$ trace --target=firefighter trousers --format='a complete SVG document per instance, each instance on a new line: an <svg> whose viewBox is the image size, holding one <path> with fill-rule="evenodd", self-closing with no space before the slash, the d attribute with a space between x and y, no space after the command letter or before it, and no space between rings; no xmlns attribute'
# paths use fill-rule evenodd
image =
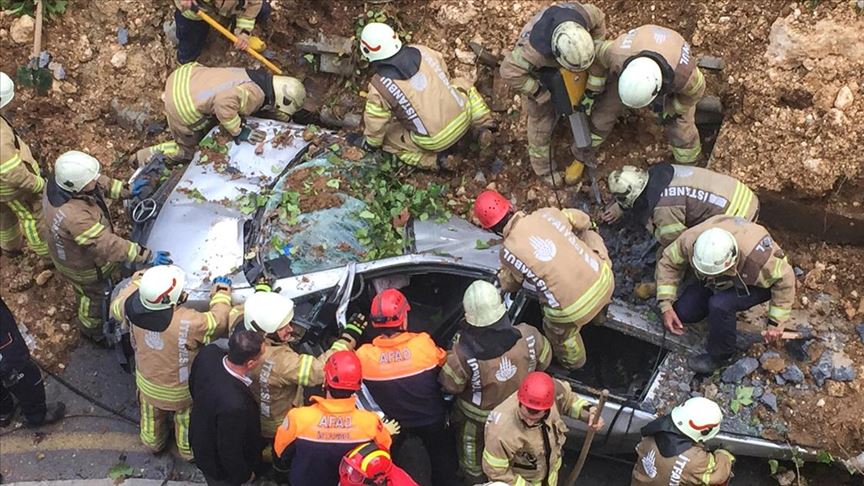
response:
<svg viewBox="0 0 864 486"><path fill-rule="evenodd" d="M425 149L419 146L412 140L410 131L406 129L397 121L393 120L387 127L382 148L386 152L393 154L406 164L429 170L437 170L439 166L437 159L439 153L448 149L454 145L472 128L488 128L492 126L491 111L485 101L476 89L464 80L457 79L452 81L466 97L468 106L469 123L453 137L453 142L438 152Z"/></svg>
<svg viewBox="0 0 864 486"><path fill-rule="evenodd" d="M587 360L587 352L581 334L581 328L588 324L601 325L605 322L608 306L603 309L587 323L580 325L573 323L554 323L544 318L543 323L544 333L550 343L554 355L562 367L571 370L579 369L584 366Z"/></svg>
<svg viewBox="0 0 864 486"><path fill-rule="evenodd" d="M109 284L108 280L82 281L71 276L62 270L62 265L55 261L55 265L64 277L71 283L76 299L76 315L80 332L91 339L98 341L103 337L103 324L107 316L108 298L106 294Z"/></svg>
<svg viewBox="0 0 864 486"><path fill-rule="evenodd" d="M551 159L551 139L556 120L555 110L551 100L541 104L527 95L523 95L523 109L527 116L527 136L529 160L533 170L537 176L545 176L557 170L557 166Z"/></svg>
<svg viewBox="0 0 864 486"><path fill-rule="evenodd" d="M458 404L453 409L451 416L451 426L456 432L457 450L459 463L465 475L465 484L485 483L486 479L482 469L482 456L485 445L484 433L485 429L485 421L476 421L463 412Z"/></svg>
<svg viewBox="0 0 864 486"><path fill-rule="evenodd" d="M701 153L701 144L698 131L695 122L695 105L684 113L664 124L667 138L676 163L681 164L692 164L697 161ZM605 89L594 104L590 116L592 146L596 147L602 144L611 132L617 120L623 112L625 107L620 99L617 87L618 83L617 78L607 81Z"/></svg>
<svg viewBox="0 0 864 486"><path fill-rule="evenodd" d="M14 200L0 202L0 248L5 252L17 252L23 247L22 232L27 244L33 252L46 259L49 255L48 248L41 235L45 234L44 227L44 219L42 215L42 203L40 194L34 194Z"/></svg>
<svg viewBox="0 0 864 486"><path fill-rule="evenodd" d="M169 438L169 424L173 413L174 434L177 447L182 459L191 460L193 455L189 441L189 426L191 406L175 411L163 410L150 403L144 395L139 391L140 415L140 441L155 453L161 452L166 446Z"/></svg>
<svg viewBox="0 0 864 486"><path fill-rule="evenodd" d="M0 363L0 415L11 415L15 409L14 400L17 399L25 419L29 425L37 425L43 422L46 412L46 398L42 374L36 364L32 361L28 347L13 318L4 303L1 318L8 320L3 327L5 332L0 335L0 352L2 356Z"/></svg>
<svg viewBox="0 0 864 486"><path fill-rule="evenodd" d="M180 120L178 116L168 113L166 117L173 140L174 144L166 146L174 153L163 152L170 159L177 163L185 163L191 161L198 147L199 142L203 139L216 123L215 117L208 117L199 122L196 126L190 127Z"/></svg>

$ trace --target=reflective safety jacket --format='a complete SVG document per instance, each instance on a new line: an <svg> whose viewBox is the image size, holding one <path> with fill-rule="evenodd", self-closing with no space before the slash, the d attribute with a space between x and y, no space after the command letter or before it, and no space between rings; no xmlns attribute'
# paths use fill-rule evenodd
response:
<svg viewBox="0 0 864 486"><path fill-rule="evenodd" d="M241 132L242 116L248 116L260 110L264 105L266 97L264 90L249 75L244 68L209 68L193 62L185 64L176 69L168 78L163 96L166 114L170 119L179 120L185 126L194 131L200 130L208 126L212 117L216 117L223 128L234 137Z"/></svg>
<svg viewBox="0 0 864 486"><path fill-rule="evenodd" d="M34 194L40 195L45 185L45 181L41 176L41 170L26 143L19 137L5 117L0 117L0 202L7 203L21 199L28 199Z"/></svg>
<svg viewBox="0 0 864 486"><path fill-rule="evenodd" d="M131 332L131 340L135 353L136 384L140 393L155 407L161 410L178 411L188 407L193 403L187 386L192 364L200 348L225 334L227 330L228 316L231 306L231 290L218 285L211 293L208 312L201 312L184 305L175 307L170 314L170 323L164 331L159 332L141 327L141 323L136 321L140 318L147 319L146 313L163 313L167 311L149 311L138 305L139 299L138 289L143 272L138 272L127 286L120 290L110 305L111 316Z"/></svg>
<svg viewBox="0 0 864 486"><path fill-rule="evenodd" d="M129 198L129 191L122 182L102 175L97 181L97 194L71 193L61 190L53 180L49 180L43 199L43 210L48 234L46 238L50 255L56 267L67 277L78 283L93 283L107 278L117 263L144 263L150 258L149 250L119 236L114 233L107 207L102 198L102 193L113 199Z"/></svg>
<svg viewBox="0 0 864 486"><path fill-rule="evenodd" d="M552 323L582 325L590 321L610 302L614 287L614 279L608 254L602 239L592 228L590 217L582 211L571 209L542 208L530 214L518 211L503 229L503 242L500 252L501 270L498 276L505 291L517 291L525 278L534 286L544 307L544 317Z"/></svg>
<svg viewBox="0 0 864 486"><path fill-rule="evenodd" d="M501 77L508 85L526 95L535 95L540 85L537 72L542 68L561 68L552 51L552 35L556 27L566 21L574 21L586 29L595 41L595 44L603 41L606 35L605 16L601 10L592 4L564 3L544 8L533 17L523 28L514 48L503 60L500 67Z"/></svg>
<svg viewBox="0 0 864 486"><path fill-rule="evenodd" d="M264 0L198 0L207 12L214 11L220 16L228 18L235 17L235 30L241 30L246 32L250 32L254 29L256 19L262 8ZM183 16L191 20L200 21L202 20L195 12L190 9L186 10L182 9L180 0L174 0L175 7L182 12Z"/></svg>
<svg viewBox="0 0 864 486"><path fill-rule="evenodd" d="M647 436L636 446L637 458L632 475L631 486L665 486L672 485L689 486L718 485L725 484L730 478L735 457L726 450L720 449L713 453L706 450L701 444L697 444L680 454L670 457L664 457L661 453L653 436Z"/></svg>
<svg viewBox="0 0 864 486"><path fill-rule="evenodd" d="M363 370L363 379L373 398L387 415L395 419L404 427L409 428L430 425L444 420L446 413L445 403L437 380L440 367L445 363L446 351L438 347L427 333L403 332L392 337L382 336L375 337L371 344L364 344L356 352Z"/></svg>
<svg viewBox="0 0 864 486"><path fill-rule="evenodd" d="M612 41L605 41L598 48L595 62L590 68L587 89L594 91L603 91L607 77L617 78L631 59L641 56L649 57L660 65L663 77L661 91L656 100L663 101L667 96L671 97L671 110L666 111L670 113L684 114L702 98L705 90L705 81L703 75L697 66L695 57L691 54L690 45L679 33L667 28L649 24L631 30Z"/></svg>
<svg viewBox="0 0 864 486"><path fill-rule="evenodd" d="M342 457L349 451L358 445L373 440L379 448L389 450L392 440L377 414L356 408L356 397L341 399L326 399L318 396L312 398L313 405L291 409L277 431L273 448L275 454L280 457L290 456L290 484L299 485L333 485L339 483L338 468Z"/></svg>
<svg viewBox="0 0 864 486"><path fill-rule="evenodd" d="M664 250L656 268L657 298L661 312L670 309L677 298L678 286L690 264L696 239L705 230L716 227L729 231L738 243L738 260L734 268L715 278L714 282L729 281L741 292L746 292L747 287L754 286L772 290L768 310L768 318L779 327L784 327L791 314L791 309L795 299L795 279L794 272L784 252L773 239L764 227L739 217L721 215L713 217L702 223L685 231L671 244Z"/></svg>
<svg viewBox="0 0 864 486"><path fill-rule="evenodd" d="M650 202L657 201L647 223L647 227L664 248L670 244L687 229L703 222L709 218L718 215L738 216L750 221L755 221L759 210L759 202L757 196L744 184L733 177L701 168L681 165L670 165L674 171L671 182L664 188L657 188L659 192L651 194L651 185L647 186L645 196ZM650 174L660 168L663 164L658 164L648 169Z"/></svg>
<svg viewBox="0 0 864 486"><path fill-rule="evenodd" d="M287 343L274 340L267 336L262 363L248 373L252 381L251 390L260 407L262 436L272 439L289 410L295 406L302 405L303 397L303 387L322 385L324 378L323 365L335 351L353 349L344 339L335 340L330 348L319 356L297 353ZM242 305L237 305L231 312L231 329L238 325L243 325L243 316Z"/></svg>
<svg viewBox="0 0 864 486"><path fill-rule="evenodd" d="M515 392L489 414L485 428L485 446L482 463L483 471L490 481L501 481L514 486L556 486L562 461L562 450L568 429L563 419L563 415L587 421L590 403L572 391L569 384L555 379L556 390L555 403L547 417L535 427L528 427L518 414L519 401Z"/></svg>
<svg viewBox="0 0 864 486"><path fill-rule="evenodd" d="M447 355L447 359L439 376L439 381L445 391L457 396L457 406L471 419L482 424L486 419L490 411L515 392L527 374L536 370L545 370L550 363L552 355L550 343L538 329L527 324L520 324L515 327L522 336L513 347L501 355L490 359L480 359L474 356L457 341Z"/></svg>
<svg viewBox="0 0 864 486"><path fill-rule="evenodd" d="M411 140L422 149L434 152L439 152L453 145L466 133L472 122L472 108L466 87L455 85L450 79L446 64L441 53L420 45L403 46L403 49L416 49L420 54L419 70L407 79L392 78L375 73L369 83L364 115L364 135L371 146L382 146L389 122L394 117L410 134Z"/></svg>

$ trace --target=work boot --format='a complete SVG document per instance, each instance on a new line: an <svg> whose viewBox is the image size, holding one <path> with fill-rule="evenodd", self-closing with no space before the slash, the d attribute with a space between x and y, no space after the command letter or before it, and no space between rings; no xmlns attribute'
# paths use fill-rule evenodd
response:
<svg viewBox="0 0 864 486"><path fill-rule="evenodd" d="M711 375L718 369L729 363L729 357L721 358L716 358L708 353L704 353L699 355L688 358L688 367L698 374Z"/></svg>
<svg viewBox="0 0 864 486"><path fill-rule="evenodd" d="M38 427L56 422L62 419L65 415L66 411L66 405L62 402L51 402L46 404L46 409L43 420L36 422L31 422L28 420L25 421L27 427Z"/></svg>
<svg viewBox="0 0 864 486"><path fill-rule="evenodd" d="M0 428L6 427L10 425L16 414L18 407L17 403L13 402L12 408L9 411L0 413Z"/></svg>

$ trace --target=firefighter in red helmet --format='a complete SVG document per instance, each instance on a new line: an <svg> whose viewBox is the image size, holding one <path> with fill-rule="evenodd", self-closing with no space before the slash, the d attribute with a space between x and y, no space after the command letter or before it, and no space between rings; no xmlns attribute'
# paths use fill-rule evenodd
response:
<svg viewBox="0 0 864 486"><path fill-rule="evenodd" d="M590 418L598 412L587 400L572 391L568 383L554 379L546 373L536 371L528 374L518 390L489 414L485 431L485 447L483 453L483 471L491 481L500 481L510 484L542 484L556 486L562 462L562 450L568 429L562 417L569 416L590 423ZM601 430L604 425L603 418L599 416L594 430Z"/></svg>
<svg viewBox="0 0 864 486"><path fill-rule="evenodd" d="M339 470L340 481L338 486L419 486L403 469L393 463L389 451L382 449L373 443L369 442L358 446L347 453L342 459Z"/></svg>
<svg viewBox="0 0 864 486"><path fill-rule="evenodd" d="M291 409L277 431L273 448L274 468L281 479L287 479L290 484L302 485L321 484L336 484L338 480L338 467L344 454L360 444L372 441L383 449L389 449L392 441L378 415L373 412L357 409L355 393L361 388L362 370L360 362L353 351L337 351L326 361L324 369L324 387L326 398L315 396L311 398L313 405Z"/></svg>
<svg viewBox="0 0 864 486"><path fill-rule="evenodd" d="M409 302L400 291L392 288L384 290L374 297L371 306L369 320L374 330L379 334L369 343L363 345L356 351L363 368L363 380L373 398L387 416L399 422L403 433L396 436L392 453L398 462L405 434L418 437L426 449L431 461L432 483L436 486L448 486L456 484L457 461L454 438L447 426L447 409L438 380L439 371L446 359L446 352L436 344L426 332L415 333L408 331Z"/></svg>
<svg viewBox="0 0 864 486"><path fill-rule="evenodd" d="M562 366L568 369L580 369L588 359L580 333L582 327L588 323L603 324L614 289L614 280L611 261L602 238L595 230L596 226L587 214L576 209L541 208L529 214L515 210L509 201L496 191L485 191L477 197L473 211L481 226L503 237L500 253L501 266L498 275L502 288L510 293L518 290L525 278L534 286L543 306L543 330L552 347L554 356Z"/></svg>

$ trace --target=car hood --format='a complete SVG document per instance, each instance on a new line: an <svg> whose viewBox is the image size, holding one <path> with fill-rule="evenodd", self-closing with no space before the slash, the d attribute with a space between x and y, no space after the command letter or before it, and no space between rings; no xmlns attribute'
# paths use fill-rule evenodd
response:
<svg viewBox="0 0 864 486"><path fill-rule="evenodd" d="M455 216L444 222L413 220L414 248L415 253L430 253L441 255L451 256L459 260L469 261L476 265L486 267L493 270L497 270L499 266L499 255L501 239L493 233L482 229L461 218Z"/></svg>
<svg viewBox="0 0 864 486"><path fill-rule="evenodd" d="M242 269L244 250L244 224L252 215L241 212L239 201L245 194L259 194L269 187L280 173L303 153L309 144L303 140L301 126L260 119L247 120L267 133L267 139L263 144L263 153L255 154L255 145L246 143L236 144L230 141L224 163L219 156L201 157L205 152L198 152L162 205L149 233L143 243L152 250L168 250L175 264L187 271L187 288L191 290L205 290L213 278L220 275L230 275L236 286L247 285ZM277 148L272 142L277 133L281 142Z"/></svg>

